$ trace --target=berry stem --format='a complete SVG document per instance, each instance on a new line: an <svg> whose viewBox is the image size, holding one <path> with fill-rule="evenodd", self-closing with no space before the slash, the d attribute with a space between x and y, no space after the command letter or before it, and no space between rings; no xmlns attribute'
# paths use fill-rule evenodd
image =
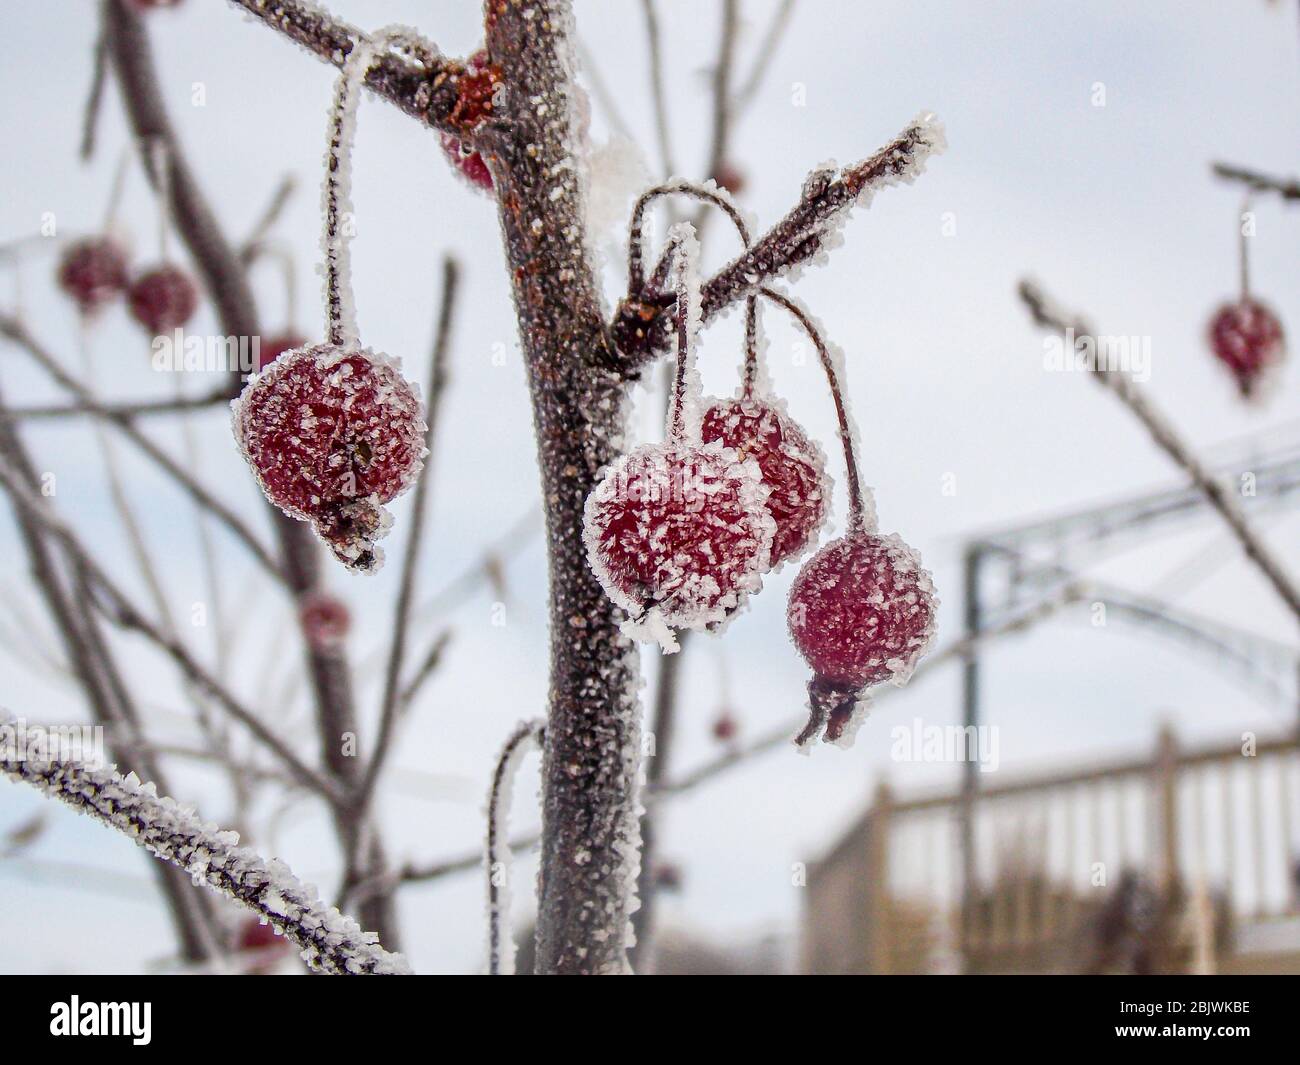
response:
<svg viewBox="0 0 1300 1065"><path fill-rule="evenodd" d="M666 436L671 443L683 443L686 439L688 431L686 397L691 387L690 377L694 371L694 351L695 333L698 328L700 295L697 268L699 249L694 227L687 221L674 226L669 238L675 279L676 302L674 315L677 345L677 363Z"/></svg>
<svg viewBox="0 0 1300 1065"><path fill-rule="evenodd" d="M1246 219L1250 209L1250 198L1245 197L1238 220L1239 240L1239 258L1241 302L1244 306L1249 300L1249 238L1246 231Z"/></svg>
<svg viewBox="0 0 1300 1065"><path fill-rule="evenodd" d="M833 399L846 466L846 480L850 503L849 532L872 532L875 527L874 503L868 506L867 495L862 488L855 450L854 435L845 403L838 371L830 351L813 320L797 303L773 289L763 287L758 290L767 298L778 304L794 317L810 338L818 352Z"/></svg>
<svg viewBox="0 0 1300 1065"><path fill-rule="evenodd" d="M330 133L323 193L323 244L325 283L325 333L330 344L354 348L359 342L351 280L350 243L354 228L350 220L345 225L343 219L350 202L352 160L361 87L370 68L393 40L409 36L409 31L394 26L379 31L371 37L360 36L346 58L336 85L330 120Z"/></svg>
<svg viewBox="0 0 1300 1065"><path fill-rule="evenodd" d="M170 157L168 145L163 137L152 138L148 148L150 163L156 175L155 194L158 222L159 256L162 263L169 262L168 236L169 222L169 208L171 192Z"/></svg>
<svg viewBox="0 0 1300 1065"><path fill-rule="evenodd" d="M125 180L131 157L131 149L123 149L115 168L106 208L103 228L103 232L110 237L115 226L125 185Z"/></svg>

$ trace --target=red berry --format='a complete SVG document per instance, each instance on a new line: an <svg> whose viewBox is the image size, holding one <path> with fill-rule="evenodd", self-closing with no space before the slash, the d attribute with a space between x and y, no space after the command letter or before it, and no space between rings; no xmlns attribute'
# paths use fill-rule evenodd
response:
<svg viewBox="0 0 1300 1065"><path fill-rule="evenodd" d="M829 491L821 451L779 407L765 401L732 399L715 402L706 409L702 421L702 437L706 443L716 440L735 450L741 459L754 458L769 492L765 505L776 523L769 564L774 568L790 558L801 554L815 537L825 518Z"/></svg>
<svg viewBox="0 0 1300 1065"><path fill-rule="evenodd" d="M853 532L824 546L803 566L792 585L788 608L788 624L793 641L815 673L809 687L812 717L798 741L801 745L813 737L825 720L827 740L840 740L865 689L886 680L903 685L931 642L937 602L929 573L922 568L919 556L896 535Z"/></svg>
<svg viewBox="0 0 1300 1065"><path fill-rule="evenodd" d="M463 142L455 134L441 133L440 144L449 161L457 171L476 187L490 193L494 187L493 178L480 152Z"/></svg>
<svg viewBox="0 0 1300 1065"><path fill-rule="evenodd" d="M714 739L722 743L728 743L735 739L739 731L737 721L729 712L724 710L714 721L711 730Z"/></svg>
<svg viewBox="0 0 1300 1065"><path fill-rule="evenodd" d="M1284 335L1280 321L1271 309L1248 296L1237 302L1222 306L1215 314L1209 326L1209 342L1213 353L1232 373L1243 396L1250 397L1256 392L1265 371L1280 362L1284 354Z"/></svg>
<svg viewBox="0 0 1300 1065"><path fill-rule="evenodd" d="M286 351L306 346L307 342L305 338L295 334L283 334L262 340L259 346L258 359L256 370L260 372Z"/></svg>
<svg viewBox="0 0 1300 1065"><path fill-rule="evenodd" d="M128 282L128 264L126 251L118 242L108 237L92 237L80 240L68 246L61 257L57 277L59 286L76 302L82 314L91 315L116 298L126 289Z"/></svg>
<svg viewBox="0 0 1300 1065"><path fill-rule="evenodd" d="M188 323L198 306L198 292L194 283L184 271L170 264L164 264L136 278L127 294L132 316L154 336L168 333Z"/></svg>
<svg viewBox="0 0 1300 1065"><path fill-rule="evenodd" d="M491 66L486 50L478 50L469 57L467 71L457 79L457 101L450 119L457 127L468 132L486 120L492 112L493 98L500 81L499 69ZM493 191L493 178L481 154L454 133L441 133L440 144L452 166L474 186L488 192Z"/></svg>
<svg viewBox="0 0 1300 1065"><path fill-rule="evenodd" d="M657 637L669 649L672 641L663 626L699 629L720 624L761 587L761 575L767 568L774 525L763 504L766 492L756 463L739 461L734 452L718 443L702 445L671 443L642 446L619 460L587 499L584 523L589 562L611 599L630 614L634 631Z"/></svg>
<svg viewBox="0 0 1300 1065"><path fill-rule="evenodd" d="M382 507L414 483L423 464L425 421L417 392L387 357L369 350L324 344L285 352L251 380L233 407L234 434L268 498L291 516L311 522L339 559L356 570L373 570L382 559L374 543L388 531L389 515Z"/></svg>
<svg viewBox="0 0 1300 1065"><path fill-rule="evenodd" d="M350 613L346 605L338 599L325 593L313 593L305 596L298 607L302 631L313 648L324 651L335 650L342 646L350 629Z"/></svg>

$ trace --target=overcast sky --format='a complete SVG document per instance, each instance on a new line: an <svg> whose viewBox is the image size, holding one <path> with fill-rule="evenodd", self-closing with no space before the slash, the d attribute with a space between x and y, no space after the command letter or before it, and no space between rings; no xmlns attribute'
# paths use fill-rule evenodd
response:
<svg viewBox="0 0 1300 1065"><path fill-rule="evenodd" d="M796 287L846 353L865 481L876 487L881 523L921 550L940 591L939 641L960 635L960 546L970 534L1180 482L1128 413L1081 374L1043 372L1044 341L1015 302L1015 281L1028 272L1107 333L1151 338L1150 396L1207 458L1228 457L1248 435L1271 447L1300 443L1295 360L1265 406L1244 406L1202 342L1207 316L1235 291L1238 191L1210 177L1217 157L1283 175L1300 171L1300 59L1294 6L1263 3L844 3L802 0L760 94L736 126L734 160L748 180L742 203L765 226L789 208L812 165L866 156L925 108L942 117L951 146L912 187L886 190L847 224L844 245ZM432 136L393 108L368 100L361 107L354 194L358 228L354 269L361 336L425 377L440 255L458 254L465 276L438 445L422 596L453 580L537 503L530 416L494 209L451 175ZM903 723L949 724L959 718L957 674L951 668L881 705L850 750L776 751L668 806L662 854L684 868L683 893L664 902L668 921L725 943L795 926L801 904L790 866L816 858L856 816L883 775L901 796L955 781L955 766L890 762L890 728ZM223 3L192 1L150 18L166 99L200 183L230 235L244 236L285 172L300 188L275 232L297 255L298 327L318 333L317 200L332 72ZM1280 731L1294 717L1214 662L1117 620L1095 629L1082 609L989 651L985 709L1000 731L1000 777L1149 750L1159 721L1172 720L1181 737L1230 741L1245 729ZM472 849L483 835L482 800L492 753L516 720L545 709L545 560L536 536L509 563L504 625L493 624L497 593L481 589L450 612L419 617L420 646L445 624L455 627L453 649L404 731L383 809L394 856L423 862ZM76 159L96 19L90 1L9 11L0 128L8 145L0 242L29 236L51 210L63 236L98 228L126 133L116 91L107 96L94 163ZM172 949L143 859L129 843L59 809L24 863L1 859L0 971L137 970ZM723 662L743 735L800 715L807 672L784 634L787 567L718 642L696 640L687 658L676 768L711 757ZM1098 575L1135 590L1175 587L1178 606L1295 646L1294 626L1208 515L1172 534L1093 561ZM284 680L298 653L284 607L226 541L227 602L240 616L238 688L314 753L306 704ZM663 0L670 117L679 171L698 174L709 135L708 69L718 33L711 3ZM133 588L140 588L112 518L93 434L63 423L27 433L41 467L58 475L57 504ZM647 174L658 174L639 4L577 2L578 30L642 150ZM472 875L411 889L401 899L407 944L418 971L472 971L482 966L481 887ZM203 596L192 514L171 486L122 450L179 613ZM1275 199L1258 198L1253 289L1300 331L1300 214ZM333 0L336 13L367 28L410 23L455 55L478 45L478 4L396 0ZM68 720L83 714L73 689L7 634L0 705L34 720ZM771 376L797 417L825 443L833 440L832 411L816 363L799 359L798 334L769 314ZM115 310L89 342L105 393L168 395L174 383L149 370L147 340ZM299 805L251 841L327 886L333 877L331 837L318 812ZM50 283L52 252L42 245L24 263L20 293L32 328L72 366L78 358L76 325ZM266 521L219 408L201 416L202 475L263 531ZM359 617L350 652L362 662L382 644L399 567L370 578L331 575ZM5 632L51 633L28 588L9 517L0 521ZM123 646L167 736L186 736L175 684L137 642ZM735 315L705 333L699 354L707 389L731 392L741 352ZM142 260L156 250L154 211L138 171L131 172L121 214ZM219 821L229 806L216 780L178 762L170 772L179 796ZM58 394L11 348L0 361L0 381L9 400L52 401ZM1300 572L1295 509L1261 519L1271 545ZM745 71L775 5L746 0L738 65ZM282 279L269 263L254 278L265 321L286 318ZM41 799L0 786L0 832L32 816ZM528 765L515 796L518 827L536 823L536 767ZM731 234L714 224L705 253L715 263L732 254ZM659 398L641 393L638 427L655 433ZM535 865L522 862L516 896L522 920ZM409 500L402 500L388 553L399 556ZM609 138L609 116L593 103L595 141ZM622 239L615 225L601 239L616 263ZM373 661L362 690L372 708L378 695ZM152 429L181 454L174 425ZM1196 558L1195 581L1168 577ZM207 305L192 328L215 327ZM846 511L838 495L830 536Z"/></svg>

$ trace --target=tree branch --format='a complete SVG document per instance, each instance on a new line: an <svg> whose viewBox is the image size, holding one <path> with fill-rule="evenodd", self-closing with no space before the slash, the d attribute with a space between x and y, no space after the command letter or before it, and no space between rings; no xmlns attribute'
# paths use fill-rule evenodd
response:
<svg viewBox="0 0 1300 1065"><path fill-rule="evenodd" d="M1213 174L1222 179L1245 184L1252 191L1272 192L1278 194L1283 200L1300 200L1300 181L1293 178L1284 178L1268 175L1249 169L1221 162L1217 162L1212 165Z"/></svg>
<svg viewBox="0 0 1300 1065"><path fill-rule="evenodd" d="M94 769L58 758L34 759L0 745L0 769L10 778L32 784L58 800L124 834L157 857L188 873L191 877L251 909L297 945L305 962L315 971L341 975L410 974L406 959L383 949L374 932L364 932L353 919L321 906L314 891L301 884L281 861L265 861L249 849L238 847L238 833L220 831L171 799L158 796L152 784L141 784L134 774L123 777L112 769Z"/></svg>
<svg viewBox="0 0 1300 1065"><path fill-rule="evenodd" d="M485 858L489 931L489 975L514 975L515 944L508 930L503 930L503 926L509 919L509 865L512 848L505 838L514 776L524 757L544 739L545 723L542 719L520 723L507 739L497 760L489 789L487 813L488 820Z"/></svg>
<svg viewBox="0 0 1300 1065"><path fill-rule="evenodd" d="M855 205L866 206L876 191L891 185L911 182L924 170L927 160L946 146L942 127L932 115L922 115L886 146L865 161L836 173L830 168L814 171L805 182L800 200L786 216L742 254L705 282L702 292L702 314L705 322L774 279L780 278L834 245L834 237ZM668 348L671 337L671 295L660 286L666 260L664 256L640 291L630 291L619 303L609 330L618 354L618 365L629 375Z"/></svg>
<svg viewBox="0 0 1300 1065"><path fill-rule="evenodd" d="M365 77L365 85L378 95L431 128L463 137L468 133L459 117L460 90L459 80L468 70L463 62L431 54L424 63L388 51L377 59ZM331 15L317 4L296 0L230 0L234 5L301 46L313 56L341 69L361 31Z"/></svg>
<svg viewBox="0 0 1300 1065"><path fill-rule="evenodd" d="M1132 380L1122 372L1105 368L1101 351L1089 324L1077 317L1072 318L1064 312L1031 281L1023 280L1018 288L1021 299L1035 322L1074 339L1092 338L1097 357L1091 366L1091 377L1117 396L1146 428L1154 443L1182 469L1228 526L1247 556L1271 584L1296 618L1300 621L1300 591L1282 564L1254 531L1243 512L1218 478L1201 463L1171 425L1136 387Z"/></svg>

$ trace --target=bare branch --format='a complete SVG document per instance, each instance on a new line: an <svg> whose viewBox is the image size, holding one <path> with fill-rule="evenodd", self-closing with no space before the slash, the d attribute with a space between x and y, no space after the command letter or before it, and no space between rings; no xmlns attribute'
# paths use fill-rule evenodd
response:
<svg viewBox="0 0 1300 1065"><path fill-rule="evenodd" d="M158 796L153 784L141 784L134 774L124 777L111 769L95 769L55 758L31 758L0 744L0 770L13 779L31 784L58 800L120 832L157 857L188 873L191 877L251 909L296 944L308 966L319 972L342 975L410 974L406 959L383 949L374 932L364 932L354 920L321 905L314 891L300 883L281 861L265 861L249 849L238 847L238 833L220 831L171 799Z"/></svg>
<svg viewBox="0 0 1300 1065"><path fill-rule="evenodd" d="M435 55L426 56L428 63L387 51L378 58L365 77L365 85L404 112L433 128L463 136L468 132L458 121L459 79L468 70L462 62ZM317 58L341 69L355 43L362 35L359 29L335 18L317 4L295 0L230 0L233 4L295 42Z"/></svg>
<svg viewBox="0 0 1300 1065"><path fill-rule="evenodd" d="M876 191L894 184L909 183L924 170L927 160L946 146L942 128L932 115L923 115L910 124L900 135L868 159L837 173L830 169L814 171L805 182L800 201L781 221L703 285L702 312L706 322L762 285L783 276L831 246L831 239L854 206L867 204ZM668 348L671 336L670 294L655 286L655 279L663 276L662 257L643 290L629 293L618 305L610 330L625 372L635 372L640 366Z"/></svg>
<svg viewBox="0 0 1300 1065"><path fill-rule="evenodd" d="M452 635L451 630L445 629L438 633L400 693L397 712L401 713L408 709L429 677L433 674L441 663L442 656L450 642Z"/></svg>
<svg viewBox="0 0 1300 1065"><path fill-rule="evenodd" d="M459 282L459 266L455 258L444 257L441 303L431 359L427 391L425 449L428 453L414 495L409 536L404 557L392 628L390 650L387 662L377 738L367 770L359 786L355 802L362 814L369 805L387 754L401 702L399 694L418 565L427 510L427 496L433 477L432 448L435 440L440 403L447 381L446 362Z"/></svg>
<svg viewBox="0 0 1300 1065"><path fill-rule="evenodd" d="M1249 169L1221 162L1212 163L1212 172L1219 178L1244 184L1253 191L1276 193L1285 200L1300 200L1300 180L1271 176Z"/></svg>
<svg viewBox="0 0 1300 1065"><path fill-rule="evenodd" d="M1137 388L1132 380L1122 372L1105 368L1094 340L1098 356L1089 366L1091 377L1117 396L1143 425L1153 440L1188 476L1226 523L1247 556L1272 585L1296 618L1300 621L1300 591L1283 565L1254 531L1243 512L1222 481L1203 465L1173 427ZM1021 299L1037 324L1073 338L1096 338L1088 323L1065 313L1033 282L1024 279L1018 288Z"/></svg>
<svg viewBox="0 0 1300 1065"><path fill-rule="evenodd" d="M101 23L93 48L92 65L92 77L83 114L82 134L80 148L80 157L83 161L90 160L94 155L98 122L102 106L103 91L106 80L107 65L107 50L105 34Z"/></svg>

